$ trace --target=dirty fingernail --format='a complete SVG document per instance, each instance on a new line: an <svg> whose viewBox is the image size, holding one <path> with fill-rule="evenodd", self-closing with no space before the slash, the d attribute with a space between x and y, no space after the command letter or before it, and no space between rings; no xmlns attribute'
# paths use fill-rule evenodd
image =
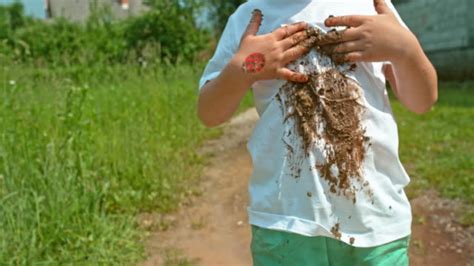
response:
<svg viewBox="0 0 474 266"><path fill-rule="evenodd" d="M334 17L336 16L332 15L329 15L327 19L326 20L327 23L332 22Z"/></svg>

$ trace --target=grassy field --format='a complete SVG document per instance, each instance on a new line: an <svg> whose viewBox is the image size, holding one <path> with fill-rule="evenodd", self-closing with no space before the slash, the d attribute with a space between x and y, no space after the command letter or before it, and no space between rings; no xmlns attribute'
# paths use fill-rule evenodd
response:
<svg viewBox="0 0 474 266"><path fill-rule="evenodd" d="M167 212L176 208L181 200L196 192L190 184L196 181L205 160L194 152L204 139L219 135L219 130L206 130L200 124L195 114L197 80L200 74L201 67L158 68L142 70L125 66L109 66L86 69L31 69L20 67L3 67L0 73L0 264L69 264L82 263L131 265L143 257L142 240L146 233L137 226L136 214L148 211ZM397 102L393 102L401 137L401 157L412 177L412 190L434 187L440 190L443 196L460 198L472 206L474 202L473 191L474 161L474 128L471 121L474 116L474 84L447 84L442 86L439 102L431 113L419 117L404 110ZM251 102L247 96L244 106L249 106Z"/></svg>
<svg viewBox="0 0 474 266"><path fill-rule="evenodd" d="M128 67L74 70L29 70L22 68L2 68L0 75L0 264L60 263L89 262L108 264L130 264L140 259L143 251L139 241L145 235L137 227L135 214L145 211L167 212L177 207L180 200L193 191L188 185L198 175L204 160L195 154L196 149L204 139L218 134L219 130L205 130L199 123L195 115L196 87L200 69L182 66L175 69L157 69L142 71Z"/></svg>
<svg viewBox="0 0 474 266"><path fill-rule="evenodd" d="M442 196L461 199L467 204L468 210L462 219L464 223L473 224L474 220L473 208L474 204L474 127L473 123L474 113L474 83L470 82L463 83L443 83L440 87L439 100L431 112L420 116L409 113L397 101L391 101L398 122L400 137L400 152L401 160L407 168L412 180L408 190L413 197L420 189L435 188L439 190Z"/></svg>

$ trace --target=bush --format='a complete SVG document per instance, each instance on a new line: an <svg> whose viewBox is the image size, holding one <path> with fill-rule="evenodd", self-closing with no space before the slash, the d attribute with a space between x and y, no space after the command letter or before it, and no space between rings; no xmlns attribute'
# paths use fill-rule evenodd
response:
<svg viewBox="0 0 474 266"><path fill-rule="evenodd" d="M62 66L121 63L130 62L138 63L163 61L174 63L181 61L194 62L199 52L206 47L210 36L208 32L197 27L194 20L194 9L182 5L175 1L158 1L151 6L150 10L141 16L134 17L119 21L113 20L107 10L103 9L92 10L90 18L83 24L74 23L63 19L56 19L50 22L41 21L25 17L21 4L15 4L0 9L0 53L12 57L15 61L35 63L40 65L49 64Z"/></svg>
<svg viewBox="0 0 474 266"><path fill-rule="evenodd" d="M27 22L28 18L24 17L24 10L22 4L17 2L8 6L0 6L0 39L5 39L10 37L12 32L17 29L24 26Z"/></svg>
<svg viewBox="0 0 474 266"><path fill-rule="evenodd" d="M126 37L129 48L134 48L143 58L147 55L142 53L146 50L146 46L150 44L158 44L160 48L159 53L159 57L173 63L182 60L188 62L192 62L196 59L196 55L206 47L209 41L210 35L207 30L198 29L195 17L200 5L193 0L186 1L186 2L174 0L149 0L148 3L152 10L143 16L132 19L128 25L126 32Z"/></svg>

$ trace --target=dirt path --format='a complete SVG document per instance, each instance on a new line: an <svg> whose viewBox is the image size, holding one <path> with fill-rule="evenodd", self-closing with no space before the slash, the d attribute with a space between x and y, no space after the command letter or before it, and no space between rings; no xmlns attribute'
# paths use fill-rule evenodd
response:
<svg viewBox="0 0 474 266"><path fill-rule="evenodd" d="M247 181L252 169L251 161L246 149L246 142L257 119L256 111L252 109L240 115L225 126L223 136L219 139L208 142L203 148L202 152L214 155L209 166L205 169L201 185L202 195L194 198L182 207L180 212L159 218L172 224L170 228L152 233L145 246L150 258L141 265L251 265L251 258L249 250L250 240L250 228L247 222ZM411 265L420 266L450 266L465 265L474 266L474 227L464 228L454 222L461 205L457 202L440 199L435 192L428 191L412 201L414 216L413 231L410 254ZM144 214L140 219L145 225L155 223L156 216Z"/></svg>

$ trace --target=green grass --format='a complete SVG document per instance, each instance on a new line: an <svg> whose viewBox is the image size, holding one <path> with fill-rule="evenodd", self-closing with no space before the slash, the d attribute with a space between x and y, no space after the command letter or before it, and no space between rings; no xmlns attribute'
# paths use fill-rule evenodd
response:
<svg viewBox="0 0 474 266"><path fill-rule="evenodd" d="M185 66L170 69L158 68L144 71L128 66L84 69L69 69L43 70L14 67L0 69L0 264L24 265L33 263L44 264L92 263L132 265L143 257L143 247L140 243L145 234L137 225L135 214L146 211L165 212L174 210L182 199L194 191L193 184L205 160L196 154L196 150L203 140L217 135L219 130L208 130L201 126L195 114L199 69Z"/></svg>
<svg viewBox="0 0 474 266"><path fill-rule="evenodd" d="M400 156L412 179L409 189L410 194L416 194L420 189L435 188L445 197L461 199L472 209L474 202L474 128L473 120L474 116L474 83L470 82L463 83L442 83L440 87L439 100L431 112L420 116L406 111L397 101L391 101L399 127L400 139ZM473 223L472 211L465 216L466 223Z"/></svg>

